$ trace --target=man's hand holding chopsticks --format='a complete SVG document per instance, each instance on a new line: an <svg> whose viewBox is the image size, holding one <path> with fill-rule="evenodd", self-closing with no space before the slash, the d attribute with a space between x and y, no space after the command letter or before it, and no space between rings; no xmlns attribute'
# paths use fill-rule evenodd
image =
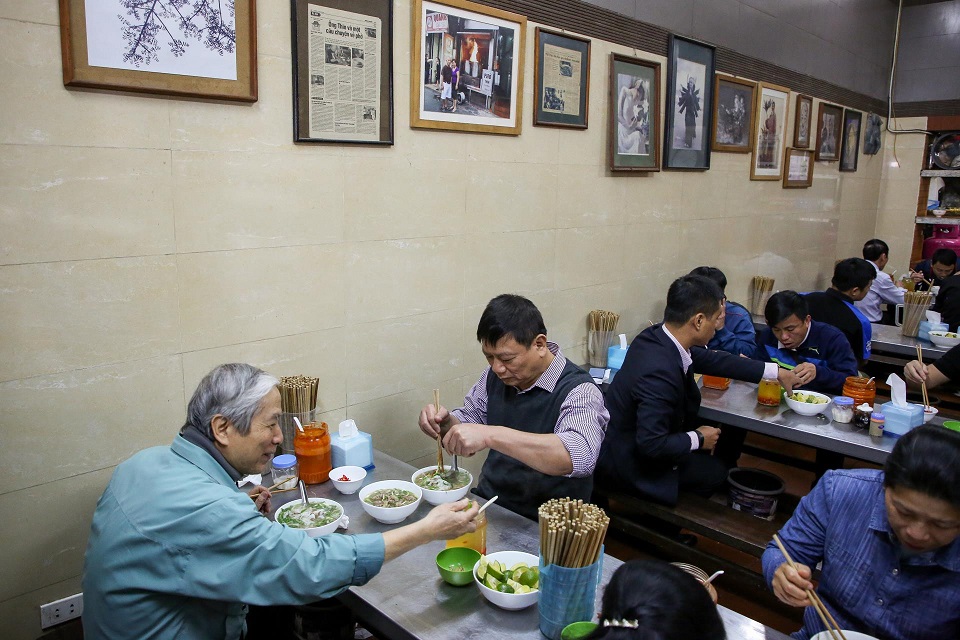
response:
<svg viewBox="0 0 960 640"><path fill-rule="evenodd" d="M272 494L270 493L269 489L261 485L258 485L247 494L254 500L257 510L264 515L270 511L270 499Z"/></svg>
<svg viewBox="0 0 960 640"><path fill-rule="evenodd" d="M806 607L811 603L806 592L815 588L811 580L811 571L808 566L801 564L796 564L797 570L790 567L788 562L784 562L776 569L772 582L773 591L777 598L786 604L797 607Z"/></svg>

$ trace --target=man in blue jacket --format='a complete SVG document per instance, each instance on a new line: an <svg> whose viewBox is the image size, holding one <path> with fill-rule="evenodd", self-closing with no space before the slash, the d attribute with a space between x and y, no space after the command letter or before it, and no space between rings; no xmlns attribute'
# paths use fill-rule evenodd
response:
<svg viewBox="0 0 960 640"><path fill-rule="evenodd" d="M805 298L792 290L775 293L768 301L765 308L765 317L768 327L761 333L756 357L794 371L804 389L830 394L841 394L846 377L858 375L858 363L849 342L843 332L833 326L811 320Z"/></svg>
<svg viewBox="0 0 960 640"><path fill-rule="evenodd" d="M282 437L278 421L281 403L276 378L249 364L221 364L202 380L189 403L186 422L170 447L154 447L140 452L118 466L95 510L83 571L84 610L83 619L84 637L90 640L121 638L211 638L238 640L244 634L247 605L303 604L333 596L352 585L363 585L379 572L384 562L429 541L455 537L476 528L477 505L467 508L467 499L434 508L423 520L379 534L333 535L316 538L264 518L258 509L269 510L269 492L262 488L257 504L235 484L242 476L265 472Z"/></svg>
<svg viewBox="0 0 960 640"><path fill-rule="evenodd" d="M742 355L750 357L756 352L756 330L750 312L740 304L728 300L725 296L725 289L727 285L727 280L723 272L715 267L701 266L692 270L689 275L703 276L714 281L724 293L724 313L721 317L714 336L707 345L709 349L725 351L734 355Z"/></svg>

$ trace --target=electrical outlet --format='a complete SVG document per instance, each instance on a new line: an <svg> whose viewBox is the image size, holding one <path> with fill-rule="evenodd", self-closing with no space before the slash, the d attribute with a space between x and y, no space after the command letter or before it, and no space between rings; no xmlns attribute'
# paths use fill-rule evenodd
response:
<svg viewBox="0 0 960 640"><path fill-rule="evenodd" d="M41 627L43 629L63 623L81 616L83 609L83 594L80 593L49 603L42 605L40 609Z"/></svg>

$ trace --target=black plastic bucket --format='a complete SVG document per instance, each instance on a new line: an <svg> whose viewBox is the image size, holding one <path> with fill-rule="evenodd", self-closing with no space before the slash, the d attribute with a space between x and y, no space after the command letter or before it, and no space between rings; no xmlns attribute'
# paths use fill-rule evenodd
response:
<svg viewBox="0 0 960 640"><path fill-rule="evenodd" d="M356 627L356 620L350 609L335 599L326 599L309 604L294 607L294 637L298 640L353 640Z"/></svg>
<svg viewBox="0 0 960 640"><path fill-rule="evenodd" d="M772 520L775 514L779 495L783 493L785 488L784 482L779 476L759 469L738 467L730 470L728 474L728 481L730 485L728 503L733 509L767 520Z"/></svg>

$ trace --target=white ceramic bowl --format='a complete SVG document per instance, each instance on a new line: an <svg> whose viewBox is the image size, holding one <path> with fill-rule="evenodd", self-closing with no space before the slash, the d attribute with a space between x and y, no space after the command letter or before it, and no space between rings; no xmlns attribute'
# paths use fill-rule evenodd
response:
<svg viewBox="0 0 960 640"><path fill-rule="evenodd" d="M311 503L327 503L336 506L340 511L340 517L328 524L318 527L299 529L305 531L309 536L314 538L334 532L339 526L347 527L349 522L348 518L344 513L342 506L335 501L323 498L311 497L307 499ZM300 499L296 498L290 502L286 503L277 509L274 515L276 522L283 511L300 503Z"/></svg>
<svg viewBox="0 0 960 640"><path fill-rule="evenodd" d="M454 502L464 497L472 485L473 481L473 476L465 469L460 469L461 472L467 473L469 480L467 484L463 487L446 491L436 490L421 487L424 499L429 503L433 505L437 505L445 503ZM423 473L435 471L438 468L434 465L417 470L411 477L411 482L416 482L416 478ZM452 466L448 465L444 465L445 472L451 470Z"/></svg>
<svg viewBox="0 0 960 640"><path fill-rule="evenodd" d="M521 610L538 602L539 590L521 594L517 593L502 593L491 589L482 584L476 575L479 565L479 560L473 569L473 578L484 597L494 605L507 610ZM495 560L501 562L508 568L522 561L531 567L539 565L539 557L532 554L516 551L502 551L486 555L487 561Z"/></svg>
<svg viewBox="0 0 960 640"><path fill-rule="evenodd" d="M946 213L946 209L933 209L929 211L931 212L933 216L940 218L938 217L943 217Z"/></svg>
<svg viewBox="0 0 960 640"><path fill-rule="evenodd" d="M935 407L929 406L924 408L923 418L923 422L926 423L932 420L934 416L938 415L938 409Z"/></svg>
<svg viewBox="0 0 960 640"><path fill-rule="evenodd" d="M367 474L366 470L358 466L343 466L332 469L329 476L336 489L342 493L347 495L355 493L360 487ZM350 480L341 480L345 476Z"/></svg>
<svg viewBox="0 0 960 640"><path fill-rule="evenodd" d="M940 347L950 348L960 343L960 333L940 331L930 331L929 334L931 342ZM952 335L957 337L947 337Z"/></svg>
<svg viewBox="0 0 960 640"><path fill-rule="evenodd" d="M802 393L809 395L813 395L825 400L825 403L817 404L813 404L794 400L786 393L784 397L789 408L800 415L809 416L813 416L822 413L828 409L832 402L830 397L821 393L799 389Z"/></svg>
<svg viewBox="0 0 960 640"><path fill-rule="evenodd" d="M372 483L362 488L358 494L363 508L371 517L384 524L396 524L401 522L414 512L422 501L423 493L420 487L410 482L399 480L386 480ZM412 492L418 497L413 503L399 507L380 507L369 504L365 501L369 494L380 489L391 489L398 488Z"/></svg>
<svg viewBox="0 0 960 640"><path fill-rule="evenodd" d="M873 636L858 632L846 630L842 630L844 637L848 640L879 640ZM823 631L812 636L810 640L831 640L832 637L829 631Z"/></svg>

